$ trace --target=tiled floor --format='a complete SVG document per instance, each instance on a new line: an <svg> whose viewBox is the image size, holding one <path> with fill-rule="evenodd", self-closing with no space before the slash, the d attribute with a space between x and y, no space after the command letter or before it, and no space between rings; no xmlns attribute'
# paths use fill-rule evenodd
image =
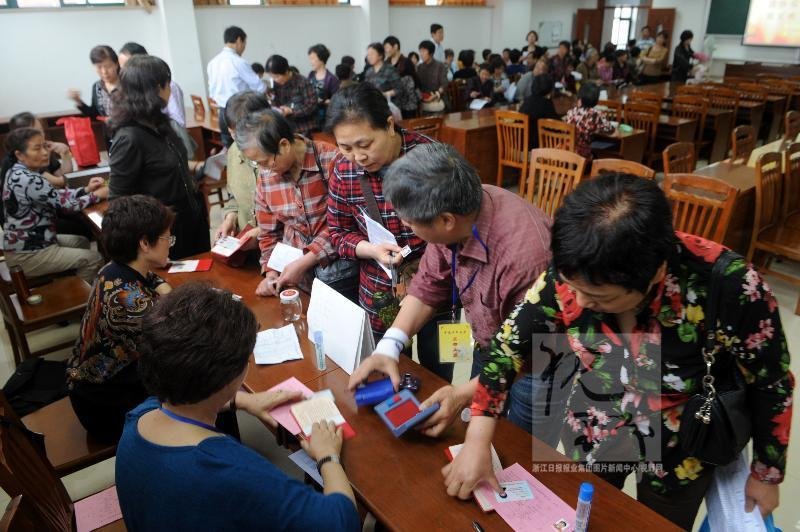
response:
<svg viewBox="0 0 800 532"><path fill-rule="evenodd" d="M800 506L795 503L800 497L800 443L797 436L790 442L789 455L789 469L787 477L781 488L782 504L775 513L776 523L785 531L800 530ZM301 478L300 470L288 459L286 450L275 445L273 436L259 422L248 416L239 413L240 429L243 441L289 474ZM800 317L793 314L798 295L797 288L776 279L769 279L780 305L780 311L790 350L794 354L791 367L795 375L800 374ZM113 484L114 480L114 457L94 466L65 477L64 482L73 500L89 495ZM75 337L77 333L77 324L64 327L55 327L30 336L32 347L42 342L55 343L61 338ZM13 357L7 333L3 329L0 333L0 383L4 383L14 370ZM465 362L457 365L454 380L458 383L467 381L471 362ZM635 486L631 475L624 491L630 495L635 494ZM219 209L215 206L212 210L212 228L220 221ZM786 264L782 267L791 269L794 274L800 275L800 264ZM9 497L0 491L0 510L4 509ZM50 356L63 358L69 354L66 350ZM796 408L793 420L797 429L799 422ZM699 514L698 523L705 513L704 507Z"/></svg>

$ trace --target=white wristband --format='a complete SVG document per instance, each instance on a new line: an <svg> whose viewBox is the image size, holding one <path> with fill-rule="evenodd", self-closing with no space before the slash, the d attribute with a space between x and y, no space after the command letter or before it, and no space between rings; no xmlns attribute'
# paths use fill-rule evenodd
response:
<svg viewBox="0 0 800 532"><path fill-rule="evenodd" d="M409 338L407 334L399 328L391 327L386 332L375 348L373 355L378 354L387 356L399 362L400 353L409 342Z"/></svg>

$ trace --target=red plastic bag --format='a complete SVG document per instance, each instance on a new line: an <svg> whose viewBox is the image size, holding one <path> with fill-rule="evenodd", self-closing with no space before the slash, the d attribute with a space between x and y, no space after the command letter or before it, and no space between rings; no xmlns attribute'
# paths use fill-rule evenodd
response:
<svg viewBox="0 0 800 532"><path fill-rule="evenodd" d="M62 117L55 123L58 125L64 125L66 138L72 154L78 165L84 167L97 165L100 161L100 156L91 124L91 119L87 117Z"/></svg>

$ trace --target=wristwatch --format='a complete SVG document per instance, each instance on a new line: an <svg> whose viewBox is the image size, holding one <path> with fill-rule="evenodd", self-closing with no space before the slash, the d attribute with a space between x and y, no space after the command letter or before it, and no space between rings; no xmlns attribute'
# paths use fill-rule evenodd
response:
<svg viewBox="0 0 800 532"><path fill-rule="evenodd" d="M339 455L329 455L324 457L317 461L316 465L318 472L321 473L321 469L324 464L330 462L341 465L341 463Z"/></svg>

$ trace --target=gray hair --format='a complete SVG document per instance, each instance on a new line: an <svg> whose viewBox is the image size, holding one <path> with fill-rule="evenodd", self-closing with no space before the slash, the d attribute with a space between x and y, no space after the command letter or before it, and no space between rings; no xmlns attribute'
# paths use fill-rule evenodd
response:
<svg viewBox="0 0 800 532"><path fill-rule="evenodd" d="M480 208L482 197L482 184L477 172L451 145L439 143L430 143L417 146L390 166L384 178L383 187L385 197L391 202L399 216L404 219L425 224L432 222L436 217L446 212L461 215L465 215L476 211Z"/></svg>
<svg viewBox="0 0 800 532"><path fill-rule="evenodd" d="M240 150L256 148L265 153L271 155L277 155L281 139L286 139L291 143L294 138L294 131L286 119L278 112L272 109L267 109L262 111L246 114L235 126L235 140Z"/></svg>

